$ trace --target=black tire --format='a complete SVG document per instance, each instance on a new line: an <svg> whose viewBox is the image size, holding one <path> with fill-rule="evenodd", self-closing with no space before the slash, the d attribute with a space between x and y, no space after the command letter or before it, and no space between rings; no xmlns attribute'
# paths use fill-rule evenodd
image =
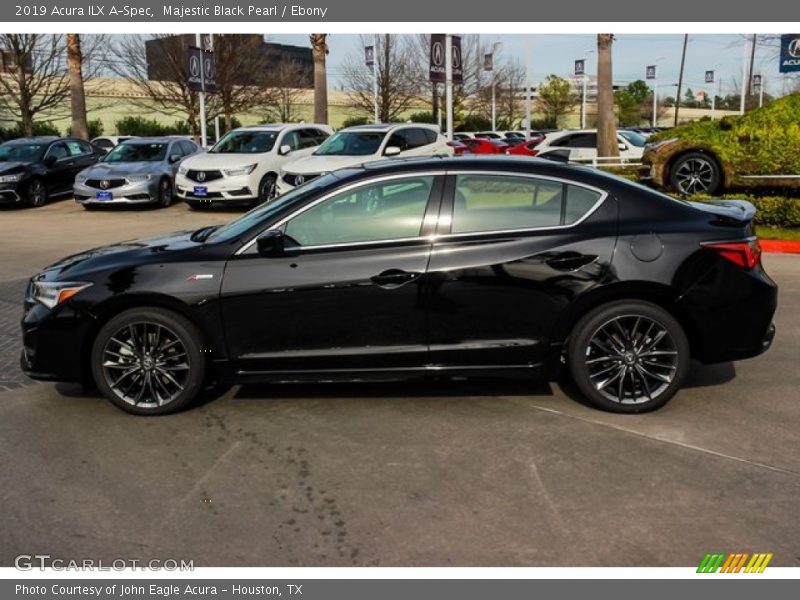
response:
<svg viewBox="0 0 800 600"><path fill-rule="evenodd" d="M652 303L641 301L617 301L599 307L586 314L575 326L570 337L567 360L571 376L581 395L595 407L614 413L641 413L655 410L665 405L680 388L688 372L690 363L690 349L686 335L677 320L664 309Z"/></svg>
<svg viewBox="0 0 800 600"><path fill-rule="evenodd" d="M100 392L116 406L129 413L139 415L161 415L179 411L189 405L203 388L205 376L205 359L201 351L201 336L196 327L181 315L161 308L147 307L127 310L109 320L100 330L93 344L90 360L93 378Z"/></svg>
<svg viewBox="0 0 800 600"><path fill-rule="evenodd" d="M42 180L38 178L34 178L29 182L27 190L27 200L30 206L35 207L40 207L47 203L48 195L47 187Z"/></svg>
<svg viewBox="0 0 800 600"><path fill-rule="evenodd" d="M267 174L260 180L258 191L258 198L257 203L262 204L270 201L275 197L276 187L276 179L275 175Z"/></svg>
<svg viewBox="0 0 800 600"><path fill-rule="evenodd" d="M173 198L173 187L171 181L167 177L163 177L159 183L158 194L158 206L164 208L168 207L171 205Z"/></svg>
<svg viewBox="0 0 800 600"><path fill-rule="evenodd" d="M714 194L719 190L722 178L720 166L712 156L701 152L690 152L679 157L671 164L669 178L670 187L674 192L687 195L698 194Z"/></svg>

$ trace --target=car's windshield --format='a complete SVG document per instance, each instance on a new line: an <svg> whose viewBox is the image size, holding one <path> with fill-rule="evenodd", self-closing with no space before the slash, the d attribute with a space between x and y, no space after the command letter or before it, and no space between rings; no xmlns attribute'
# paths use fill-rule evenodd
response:
<svg viewBox="0 0 800 600"><path fill-rule="evenodd" d="M644 147L647 142L645 137L637 132L626 130L621 130L618 134L622 137L632 145L638 147Z"/></svg>
<svg viewBox="0 0 800 600"><path fill-rule="evenodd" d="M265 153L271 151L275 144L278 135L278 131L253 131L241 130L239 131L231 131L221 138L209 151L209 153L234 153L246 154Z"/></svg>
<svg viewBox="0 0 800 600"><path fill-rule="evenodd" d="M226 242L232 240L278 213L292 204L299 201L335 180L337 176L329 175L318 177L309 182L297 187L274 200L253 209L236 219L215 229L206 239L210 242Z"/></svg>
<svg viewBox="0 0 800 600"><path fill-rule="evenodd" d="M46 145L33 143L5 143L0 145L0 162L15 162L28 163L35 162L41 159Z"/></svg>
<svg viewBox="0 0 800 600"><path fill-rule="evenodd" d="M118 145L110 151L102 161L111 163L128 162L155 162L164 160L168 145L165 143L126 143Z"/></svg>
<svg viewBox="0 0 800 600"><path fill-rule="evenodd" d="M375 154L378 150L386 134L382 132L341 131L335 134L322 143L313 154L316 155L332 155L359 156Z"/></svg>

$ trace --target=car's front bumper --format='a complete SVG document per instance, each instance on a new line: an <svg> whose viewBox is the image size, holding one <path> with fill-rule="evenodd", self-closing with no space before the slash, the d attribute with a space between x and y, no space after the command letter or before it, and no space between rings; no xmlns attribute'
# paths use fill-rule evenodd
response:
<svg viewBox="0 0 800 600"><path fill-rule="evenodd" d="M159 201L159 180L152 178L142 182L128 183L122 186L104 190L88 186L82 183L75 183L73 187L73 197L78 204L106 205L113 204L149 204ZM111 198L103 198L106 193Z"/></svg>
<svg viewBox="0 0 800 600"><path fill-rule="evenodd" d="M22 182L14 182L12 183L0 183L0 204L15 204L20 203L25 199L22 190Z"/></svg>
<svg viewBox="0 0 800 600"><path fill-rule="evenodd" d="M245 175L231 177L227 176L208 182L198 182L179 174L176 178L175 191L177 196L185 200L208 202L250 202L258 200L258 181L254 181L252 177ZM205 193L198 193L198 188L203 188Z"/></svg>

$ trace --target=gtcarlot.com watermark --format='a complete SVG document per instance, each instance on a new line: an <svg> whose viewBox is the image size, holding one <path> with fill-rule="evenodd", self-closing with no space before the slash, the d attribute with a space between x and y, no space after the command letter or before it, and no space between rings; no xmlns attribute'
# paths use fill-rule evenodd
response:
<svg viewBox="0 0 800 600"><path fill-rule="evenodd" d="M26 571L37 570L71 571L124 571L129 569L147 571L194 571L194 565L193 560L177 559L157 559L145 560L116 558L111 560L95 559L63 559L44 554L37 554L31 555L23 554L15 557L14 566L19 570Z"/></svg>

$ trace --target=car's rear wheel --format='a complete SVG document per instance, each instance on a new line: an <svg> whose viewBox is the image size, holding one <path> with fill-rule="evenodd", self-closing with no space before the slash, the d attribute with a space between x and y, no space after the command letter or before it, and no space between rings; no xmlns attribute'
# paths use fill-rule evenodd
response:
<svg viewBox="0 0 800 600"><path fill-rule="evenodd" d="M168 178L165 177L160 180L158 191L158 203L160 207L168 207L172 203L173 195L173 190L171 182Z"/></svg>
<svg viewBox="0 0 800 600"><path fill-rule="evenodd" d="M585 315L575 326L568 346L568 363L571 375L579 391L594 406L608 411L622 413L639 413L658 409L667 403L679 389L689 369L690 351L686 335L677 320L664 309L654 304L641 301L620 301L601 306Z"/></svg>
<svg viewBox="0 0 800 600"><path fill-rule="evenodd" d="M695 194L714 194L720 186L721 180L721 171L716 161L708 155L700 152L692 152L681 156L672 164L670 171L670 186L674 192L690 195Z"/></svg>
<svg viewBox="0 0 800 600"><path fill-rule="evenodd" d="M46 186L42 180L38 178L35 178L30 181L27 192L27 199L29 204L33 207L40 207L47 203L48 197L48 192Z"/></svg>
<svg viewBox="0 0 800 600"><path fill-rule="evenodd" d="M199 332L191 322L174 312L158 308L137 308L125 311L114 317L102 327L94 342L91 355L91 369L98 388L113 404L130 413L140 415L161 415L181 410L195 399L202 387L205 375L205 363L201 350Z"/></svg>

